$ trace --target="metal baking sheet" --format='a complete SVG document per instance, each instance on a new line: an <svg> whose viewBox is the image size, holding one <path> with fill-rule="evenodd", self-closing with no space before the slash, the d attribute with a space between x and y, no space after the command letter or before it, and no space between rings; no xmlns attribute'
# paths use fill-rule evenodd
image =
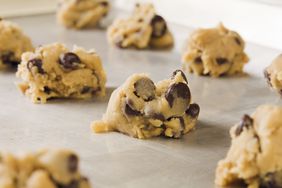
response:
<svg viewBox="0 0 282 188"><path fill-rule="evenodd" d="M72 30L67 30L56 24L55 15L43 15L41 16L15 18L11 20L19 24L32 39L35 45L42 45L54 42L64 42L70 47L74 44L87 48L95 48L100 55L107 73L108 80L107 85L107 97L100 100L95 99L86 101L78 100L53 100L43 105L35 105L27 98L22 95L15 85L16 79L13 71L1 71L0 76L0 150L7 150L16 153L36 150L42 148L59 147L70 148L78 152L81 157L81 167L84 173L90 177L93 187L98 188L119 188L132 187L139 188L150 187L179 188L183 187L200 188L214 187L214 173L217 162L224 157L230 143L229 128L240 119L244 113L251 113L258 105L266 103L281 104L281 100L275 93L271 92L262 76L262 70L277 55L279 51L247 42L247 52L252 60L246 67L248 75L239 77L219 78L200 77L188 75L189 84L192 94L193 100L201 105L201 111L196 130L180 139L173 139L157 138L146 140L138 140L118 133L98 134L91 133L90 126L91 121L101 118L106 109L109 96L114 89L124 82L127 77L133 73L146 72L156 81L168 78L174 70L181 67L180 58L184 43L192 29L171 24L176 42L175 46L172 50L160 51L140 50L122 50L111 47L107 43L105 30L101 29L80 31Z"/></svg>

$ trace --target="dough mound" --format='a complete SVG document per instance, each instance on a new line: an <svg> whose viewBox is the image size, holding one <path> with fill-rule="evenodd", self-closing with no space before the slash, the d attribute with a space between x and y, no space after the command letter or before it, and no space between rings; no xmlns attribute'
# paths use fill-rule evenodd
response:
<svg viewBox="0 0 282 188"><path fill-rule="evenodd" d="M264 71L264 75L270 87L276 91L282 96L282 54L273 60L273 61L270 66L267 67Z"/></svg>
<svg viewBox="0 0 282 188"><path fill-rule="evenodd" d="M31 98L34 103L46 103L47 100L51 98L72 98L85 99L90 98L93 96L105 96L105 91L106 75L102 66L101 60L94 50L87 51L82 48L75 46L72 51L68 50L63 44L57 43L48 45L37 48L35 52L27 52L22 55L22 60L18 68L17 76L21 78L24 81L18 85L23 93Z"/></svg>
<svg viewBox="0 0 282 188"><path fill-rule="evenodd" d="M191 103L191 95L187 80L183 72L177 69L172 75L171 79L163 80L156 84L145 74L135 74L129 77L126 82L114 91L111 96L106 113L104 115L102 121L97 121L93 122L92 127L93 131L98 133L112 131L118 131L137 138L148 138L161 135L168 137L178 138L194 129L200 110L199 104Z"/></svg>
<svg viewBox="0 0 282 188"><path fill-rule="evenodd" d="M30 153L20 156L16 156L8 153L4 153L0 154L0 187L3 188L91 188L90 184L86 178L80 174L79 169L79 159L77 155L73 152L68 150L62 149L57 149L55 150L44 150L34 153Z"/></svg>
<svg viewBox="0 0 282 188"><path fill-rule="evenodd" d="M225 159L219 161L216 172L216 184L223 186L231 185L237 183L242 183L246 184L248 188L257 188L261 187L270 188L277 188L282 187L282 138L282 107L270 105L263 105L258 107L252 116L244 115L240 123L231 128L230 133L232 140L231 146Z"/></svg>
<svg viewBox="0 0 282 188"><path fill-rule="evenodd" d="M173 46L173 39L172 35L169 30L166 22L163 17L157 14L155 10L153 5L149 3L145 4L137 4L133 13L132 16L127 19L119 19L115 20L113 24L109 27L108 32L108 39L110 43L120 48L128 48L132 47L140 49L149 48L147 47L156 48L167 48Z"/></svg>
<svg viewBox="0 0 282 188"><path fill-rule="evenodd" d="M199 29L192 33L188 42L188 44L182 58L183 64L183 69L188 72L192 72L198 75L208 75L213 77L217 77L225 75L231 75L243 72L243 66L249 61L248 56L244 53L245 43L239 34L226 28L220 23L216 28L208 29Z"/></svg>
<svg viewBox="0 0 282 188"><path fill-rule="evenodd" d="M20 62L22 53L26 52L27 51L33 51L34 49L30 39L27 37L17 25L11 22L4 20L0 18L0 70L3 69L13 66L17 66Z"/></svg>
<svg viewBox="0 0 282 188"><path fill-rule="evenodd" d="M108 0L60 0L57 12L57 19L60 24L68 28L80 29L85 28L95 27L99 22L102 18L106 16L110 8L110 5Z"/></svg>

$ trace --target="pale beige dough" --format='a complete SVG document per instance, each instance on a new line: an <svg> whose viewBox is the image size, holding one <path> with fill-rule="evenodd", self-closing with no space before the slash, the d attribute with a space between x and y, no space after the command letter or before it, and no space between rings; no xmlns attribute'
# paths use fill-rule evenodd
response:
<svg viewBox="0 0 282 188"><path fill-rule="evenodd" d="M240 123L231 128L230 133L232 140L231 146L225 159L219 161L216 172L216 184L222 186L226 186L241 182L244 182L248 188L257 188L261 187L270 188L275 188L282 187L282 147L281 149L282 141L282 107L271 105L263 105L258 107L251 117L247 115L245 115Z"/></svg>
<svg viewBox="0 0 282 188"><path fill-rule="evenodd" d="M0 18L0 70L3 69L13 66L17 66L20 62L22 53L26 52L27 51L34 51L33 46L29 37L24 34L20 27L16 25L16 24L9 21L4 20Z"/></svg>
<svg viewBox="0 0 282 188"><path fill-rule="evenodd" d="M55 43L53 44L47 45L37 48L35 52L28 52L23 54L21 63L18 68L17 75L24 81L18 85L22 92L29 97L36 103L46 103L47 100L51 98L71 98L86 99L95 96L105 96L105 90L106 76L100 58L94 50L87 51L80 47L74 46L73 50L70 50L60 43Z"/></svg>
<svg viewBox="0 0 282 188"><path fill-rule="evenodd" d="M186 78L183 72L179 70L176 70L170 80L169 79L161 81L156 84L145 74L135 74L129 77L126 82L114 91L111 96L106 113L104 115L101 121L94 121L91 126L94 132L101 133L99 132L118 131L137 138L148 138L162 135L168 137L178 138L194 129L199 114L200 108L197 104L191 102L191 95Z"/></svg>
<svg viewBox="0 0 282 188"><path fill-rule="evenodd" d="M273 60L273 61L264 71L264 75L267 80L268 83L270 87L274 89L276 91L282 96L282 54Z"/></svg>
<svg viewBox="0 0 282 188"><path fill-rule="evenodd" d="M173 46L173 38L171 33L168 28L166 21L160 16L156 12L153 5L149 3L145 3L143 4L137 4L133 13L129 18L125 19L119 19L115 20L113 24L108 28L108 39L110 43L121 48L125 48L134 47L140 49L149 48L147 47L158 48L165 48Z"/></svg>
<svg viewBox="0 0 282 188"><path fill-rule="evenodd" d="M108 0L60 0L59 3L57 13L57 18L58 22L68 28L72 28L79 29L84 28L95 27L99 22L102 18L106 16L110 8L110 5Z"/></svg>
<svg viewBox="0 0 282 188"><path fill-rule="evenodd" d="M52 149L48 150L44 150L33 153L30 153L18 156L7 153L0 153L0 187L3 188L63 188L61 187L70 188L91 188L90 183L87 178L81 175L79 169L79 159L77 155L72 151L64 149Z"/></svg>
<svg viewBox="0 0 282 188"><path fill-rule="evenodd" d="M220 23L216 28L206 29L199 29L192 33L188 41L188 44L182 58L183 64L183 69L187 72L192 72L198 75L208 75L213 77L217 77L225 75L232 75L238 73L242 73L244 65L250 60L244 51L245 45L244 41L239 34L226 28Z"/></svg>

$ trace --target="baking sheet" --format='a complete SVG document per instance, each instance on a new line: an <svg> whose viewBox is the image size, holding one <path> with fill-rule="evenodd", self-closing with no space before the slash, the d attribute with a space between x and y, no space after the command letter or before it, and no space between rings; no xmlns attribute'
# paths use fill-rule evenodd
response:
<svg viewBox="0 0 282 188"><path fill-rule="evenodd" d="M0 150L7 150L12 152L31 151L42 148L51 147L63 147L70 148L78 152L82 158L81 165L82 171L90 177L93 187L97 188L156 187L174 188L179 187L202 188L214 187L214 173L217 161L225 156L230 143L229 129L234 123L238 122L244 113L251 113L258 105L266 103L281 104L280 98L268 88L265 80L261 78L262 69L277 55L279 51L252 44L247 43L247 52L252 59L245 69L250 74L246 76L214 79L207 77L187 76L194 101L200 104L201 112L196 130L180 139L173 139L157 138L146 140L138 140L118 133L98 134L91 133L89 125L94 119L100 119L106 108L110 93L126 79L131 73L145 72L150 74L154 81L168 78L174 70L180 68L180 57L183 44L192 29L175 25L171 25L176 41L175 48L170 51L151 51L121 50L109 47L106 41L105 30L101 29L80 31L68 30L56 25L54 14L41 16L16 18L12 20L17 22L32 39L36 46L59 41L65 43L70 47L74 44L88 48L95 48L102 59L108 76L107 89L107 97L103 99L83 101L79 100L53 100L44 105L35 105L27 98L23 96L15 86L16 79L13 71L5 71L0 73Z"/></svg>

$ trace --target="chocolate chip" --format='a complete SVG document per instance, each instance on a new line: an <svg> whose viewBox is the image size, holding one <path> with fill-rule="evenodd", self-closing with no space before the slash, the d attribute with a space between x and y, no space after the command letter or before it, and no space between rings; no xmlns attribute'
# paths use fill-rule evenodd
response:
<svg viewBox="0 0 282 188"><path fill-rule="evenodd" d="M181 128L184 129L185 127L185 123L183 117L179 116L175 116L171 117L167 120L170 121L173 119L178 119L180 123Z"/></svg>
<svg viewBox="0 0 282 188"><path fill-rule="evenodd" d="M188 109L187 109L185 113L193 118L196 118L199 114L200 110L200 106L198 104L194 103L192 104L190 104Z"/></svg>
<svg viewBox="0 0 282 188"><path fill-rule="evenodd" d="M43 90L46 94L50 94L51 93L51 89L47 86L44 86Z"/></svg>
<svg viewBox="0 0 282 188"><path fill-rule="evenodd" d="M78 160L79 160L77 156L75 154L71 154L68 158L68 169L70 173L74 173L77 172L78 168Z"/></svg>
<svg viewBox="0 0 282 188"><path fill-rule="evenodd" d="M71 181L69 184L65 185L60 183L53 180L55 183L57 188L79 188L79 182L76 180Z"/></svg>
<svg viewBox="0 0 282 188"><path fill-rule="evenodd" d="M73 70L77 68L79 63L81 63L81 61L79 57L74 53L70 52L66 52L68 53L61 54L59 59L59 63L62 67L63 69L68 70Z"/></svg>
<svg viewBox="0 0 282 188"><path fill-rule="evenodd" d="M162 121L165 121L165 118L163 114L159 113L155 113L151 115L150 118L155 119Z"/></svg>
<svg viewBox="0 0 282 188"><path fill-rule="evenodd" d="M42 60L37 58L34 59L32 59L28 61L27 66L27 67L30 72L32 71L32 67L37 67L38 73L43 74L46 72L44 71L42 66L43 64L42 65Z"/></svg>
<svg viewBox="0 0 282 188"><path fill-rule="evenodd" d="M241 46L241 42L239 38L237 37L234 38L234 39L236 43L240 46Z"/></svg>
<svg viewBox="0 0 282 188"><path fill-rule="evenodd" d="M137 22L141 22L145 21L141 18L137 20L139 21Z"/></svg>
<svg viewBox="0 0 282 188"><path fill-rule="evenodd" d="M237 127L235 131L235 135L238 136L240 135L243 130L244 127L249 128L252 126L253 126L253 120L249 115L245 114L242 119L240 123Z"/></svg>
<svg viewBox="0 0 282 188"><path fill-rule="evenodd" d="M109 3L107 2L102 2L99 4L105 7L108 7L109 5Z"/></svg>
<svg viewBox="0 0 282 188"><path fill-rule="evenodd" d="M126 115L133 116L137 116L141 115L141 112L140 112L136 110L132 109L128 103L125 104L124 112Z"/></svg>
<svg viewBox="0 0 282 188"><path fill-rule="evenodd" d="M81 91L81 94L89 93L92 89L92 88L88 86L84 86Z"/></svg>
<svg viewBox="0 0 282 188"><path fill-rule="evenodd" d="M185 81L187 83L188 83L187 79L184 73L182 72L184 71L179 70L175 70L172 75L172 79L173 78L177 75L177 73L181 72L180 73L182 77Z"/></svg>
<svg viewBox="0 0 282 188"><path fill-rule="evenodd" d="M199 56L195 58L194 61L196 64L201 64L202 62L202 58Z"/></svg>
<svg viewBox="0 0 282 188"><path fill-rule="evenodd" d="M277 181L276 183L275 173L273 172L269 172L269 174L268 172L262 180L261 178L261 183L260 187L263 188L281 188L282 186L282 185L279 185Z"/></svg>
<svg viewBox="0 0 282 188"><path fill-rule="evenodd" d="M167 30L167 26L165 20L163 19L164 18L158 15L156 15L152 18L151 22L152 30L152 36L153 38L157 38L161 37L165 34Z"/></svg>
<svg viewBox="0 0 282 188"><path fill-rule="evenodd" d="M179 82L174 84L169 87L165 95L165 97L168 102L170 107L172 108L173 106L174 101L178 98L180 98L190 100L191 95L190 92L188 85L184 83Z"/></svg>
<svg viewBox="0 0 282 188"><path fill-rule="evenodd" d="M2 21L4 19L0 17L0 21Z"/></svg>
<svg viewBox="0 0 282 188"><path fill-rule="evenodd" d="M270 75L266 69L265 69L263 73L264 73L264 77L266 78L267 82L269 85L270 86L272 86L271 81Z"/></svg>
<svg viewBox="0 0 282 188"><path fill-rule="evenodd" d="M150 101L154 99L155 97L155 92L156 88L152 80L148 78L144 77L146 78L141 78L134 83L134 89L135 89L134 93L137 97L141 97L144 101Z"/></svg>
<svg viewBox="0 0 282 188"><path fill-rule="evenodd" d="M21 62L14 60L15 55L14 54L14 52L10 51L9 51L7 52L6 52L1 55L1 57L3 64L9 64L13 66L16 66Z"/></svg>
<svg viewBox="0 0 282 188"><path fill-rule="evenodd" d="M225 58L218 57L220 58L216 58L216 61L218 65L222 65L228 63L228 60Z"/></svg>

